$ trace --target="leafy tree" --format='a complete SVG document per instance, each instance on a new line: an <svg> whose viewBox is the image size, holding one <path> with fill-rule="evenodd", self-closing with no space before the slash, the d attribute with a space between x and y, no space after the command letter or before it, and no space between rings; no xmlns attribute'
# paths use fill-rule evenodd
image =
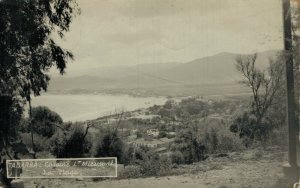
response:
<svg viewBox="0 0 300 188"><path fill-rule="evenodd" d="M12 153L21 153L23 154L28 152L26 146L21 142L17 133L19 127L18 126L21 120L23 110L21 105L17 99L13 97L9 96L1 96L0 99L0 155L0 185L7 187L10 187L10 180L7 179L4 169L5 169L5 164L3 159L2 161L2 155L4 158L9 157L9 159L13 159Z"/></svg>
<svg viewBox="0 0 300 188"><path fill-rule="evenodd" d="M62 48L57 44L53 38L54 34L63 39L64 33L69 30L70 24L73 18L79 11L75 0L63 0L59 1L53 0L44 1L38 0L1 0L0 5L0 90L12 95L17 95L30 102L31 98L31 94L39 95L42 90L46 90L50 78L47 73L52 66L56 66L62 75L66 67L67 59L73 59L73 54L69 51Z"/></svg>
<svg viewBox="0 0 300 188"><path fill-rule="evenodd" d="M99 147L98 145L96 156L99 157L117 157L118 159L118 161L123 162L125 150L125 145L119 134L118 130L114 128L108 128L105 130L101 130L100 134L101 136L100 135Z"/></svg>
<svg viewBox="0 0 300 188"><path fill-rule="evenodd" d="M38 134L42 135L42 136L50 138L55 132L57 128L61 128L60 127L63 122L62 118L55 112L50 110L48 107L43 106L39 106L32 109L32 121L33 131Z"/></svg>
<svg viewBox="0 0 300 188"><path fill-rule="evenodd" d="M81 157L85 156L90 150L92 145L91 143L90 136L87 136L86 132L84 129L82 124L76 123L69 123L64 125L67 127L64 127L66 131L59 130L55 133L51 139L50 144L50 149L51 153L60 158Z"/></svg>
<svg viewBox="0 0 300 188"><path fill-rule="evenodd" d="M75 0L2 0L0 2L0 95L7 94L13 99L13 105L23 111L24 100L28 102L30 107L31 95L39 95L42 90L46 91L50 78L47 73L51 67L56 66L63 75L68 59L73 59L73 54L69 51L62 48L58 45L53 36L57 35L59 38L63 38L65 32L69 31L70 24L77 13L80 12ZM17 130L18 122L8 124L11 130ZM5 131L1 130L4 140L8 141L9 136ZM10 118L15 118L8 108L5 110L10 113ZM1 141L0 147L10 143ZM16 108L12 108L15 113Z"/></svg>
<svg viewBox="0 0 300 188"><path fill-rule="evenodd" d="M199 114L204 117L205 116L208 114L208 110L209 108L208 104L200 100L196 100L198 99L194 97L193 98L183 99L180 103L180 107L186 112L190 115L197 115Z"/></svg>
<svg viewBox="0 0 300 188"><path fill-rule="evenodd" d="M20 142L17 132L19 128L18 126L22 119L22 114L23 110L21 106L22 105L18 103L18 100L9 96L1 96L0 99L0 149L0 153L1 155L5 155L12 159L11 152L12 152L16 151L11 147Z"/></svg>

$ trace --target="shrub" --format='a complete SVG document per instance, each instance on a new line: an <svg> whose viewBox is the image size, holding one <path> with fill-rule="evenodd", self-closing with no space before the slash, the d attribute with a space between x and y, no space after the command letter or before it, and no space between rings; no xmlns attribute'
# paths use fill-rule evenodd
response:
<svg viewBox="0 0 300 188"><path fill-rule="evenodd" d="M174 143L171 146L171 150L176 151L180 151L183 155L185 163L190 163L197 162L203 160L205 160L207 156L206 157L207 152L207 148L204 143L200 133L199 128L197 125L193 124L194 125L189 125L189 127L183 130L177 135L176 135Z"/></svg>
<svg viewBox="0 0 300 188"><path fill-rule="evenodd" d="M238 151L244 148L243 143L243 141L238 137L233 134L227 133L229 134L220 135L219 138L219 142L217 151L222 153L225 152L229 152Z"/></svg>
<svg viewBox="0 0 300 188"><path fill-rule="evenodd" d="M158 137L159 138L163 138L167 136L167 133L164 131L160 131Z"/></svg>
<svg viewBox="0 0 300 188"><path fill-rule="evenodd" d="M200 115L202 117L206 116L208 113L209 109L209 105L207 103L197 99L198 98L192 97L194 98L183 99L180 103L180 107L186 112L190 115Z"/></svg>
<svg viewBox="0 0 300 188"><path fill-rule="evenodd" d="M55 135L51 138L51 143L50 150L52 154L59 158L80 157L84 156L86 154L90 151L91 147L91 143L90 138L89 136L84 137L84 131L82 125L78 124L74 124L71 129L66 134L66 135L61 131L57 131Z"/></svg>
<svg viewBox="0 0 300 188"><path fill-rule="evenodd" d="M243 148L243 140L231 132L227 129L219 129L211 128L210 131L206 130L204 134L204 144L208 149L209 153L220 153L237 151Z"/></svg>
<svg viewBox="0 0 300 188"><path fill-rule="evenodd" d="M135 148L136 150L133 154L132 152L133 148L129 147L128 150L127 150L130 156L132 162L121 170L118 176L121 178L134 178L152 176L161 176L169 174L171 171L172 166L172 162L170 158L166 155L164 155L160 156L160 155L147 147L141 147Z"/></svg>
<svg viewBox="0 0 300 188"><path fill-rule="evenodd" d="M254 139L255 137L255 133L254 135L257 126L256 125L256 119L254 115L248 112L245 112L240 115L237 116L233 121L230 127L230 130L231 132L239 134L240 138L245 137L249 137L247 138Z"/></svg>
<svg viewBox="0 0 300 188"><path fill-rule="evenodd" d="M38 152L44 151L48 151L50 146L50 140L45 137L35 134L33 134L34 143L35 151ZM27 147L32 148L32 146L31 133L20 133L20 136L22 141Z"/></svg>
<svg viewBox="0 0 300 188"><path fill-rule="evenodd" d="M142 138L143 136L143 135L141 131L137 131L136 134L137 138Z"/></svg>
<svg viewBox="0 0 300 188"><path fill-rule="evenodd" d="M134 158L137 160L143 160L147 159L148 154L149 156L150 148L147 146L141 145L143 146L138 146L140 147L136 148Z"/></svg>
<svg viewBox="0 0 300 188"><path fill-rule="evenodd" d="M96 156L99 157L117 157L119 162L123 162L125 151L125 145L123 141L119 135L118 130L113 128L108 128L104 130L101 130L100 133L100 137L99 144L96 150Z"/></svg>
<svg viewBox="0 0 300 188"><path fill-rule="evenodd" d="M176 135L174 134L167 134L166 138L167 137L169 139L176 137Z"/></svg>
<svg viewBox="0 0 300 188"><path fill-rule="evenodd" d="M241 138L245 138L247 141L247 145L249 145L256 141L258 141L264 144L270 139L272 139L272 135L276 129L280 130L283 124L284 124L285 114L282 114L282 112L280 108L277 113L275 112L271 113L267 113L266 117L263 118L259 121L253 112L247 112L247 111L237 116L233 121L230 127L230 129L233 133L237 133Z"/></svg>
<svg viewBox="0 0 300 188"><path fill-rule="evenodd" d="M286 148L288 145L288 133L287 126L282 126L277 128L273 130L272 131L268 139L266 145L271 146L278 146L282 148L282 149L286 149Z"/></svg>
<svg viewBox="0 0 300 188"><path fill-rule="evenodd" d="M211 128L210 131L208 131L206 130L204 138L204 144L205 144L207 148L210 153L216 153L218 149L219 144L219 140L218 136L217 131L215 128Z"/></svg>
<svg viewBox="0 0 300 188"><path fill-rule="evenodd" d="M135 163L135 150L134 146L130 145L126 148L126 149L124 153L124 162L123 160L124 167L128 165L131 165Z"/></svg>
<svg viewBox="0 0 300 188"><path fill-rule="evenodd" d="M180 164L184 163L184 158L183 154L179 151L174 151L171 155L171 159L172 163Z"/></svg>
<svg viewBox="0 0 300 188"><path fill-rule="evenodd" d="M137 178L142 177L141 169L139 165L134 165L136 166L130 165L132 166L127 166L126 168L121 170L119 174L118 172L118 177L122 179L123 178Z"/></svg>
<svg viewBox="0 0 300 188"><path fill-rule="evenodd" d="M148 159L143 160L140 162L141 174L144 176L160 176L167 175L170 171L172 167L172 164L170 159L166 155L160 156L157 154L156 154L149 156Z"/></svg>

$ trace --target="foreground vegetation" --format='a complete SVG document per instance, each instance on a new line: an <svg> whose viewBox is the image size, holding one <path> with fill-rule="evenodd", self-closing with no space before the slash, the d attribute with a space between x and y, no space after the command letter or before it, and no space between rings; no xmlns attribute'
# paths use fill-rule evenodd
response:
<svg viewBox="0 0 300 188"><path fill-rule="evenodd" d="M33 139L34 147L37 153L37 157L43 158L52 157L101 157L116 156L123 169L119 171L118 178L132 178L154 176L163 176L188 173L189 172L185 166L203 161L211 160L216 157L227 157L233 152L241 152L252 148L275 146L284 147L282 129L274 129L269 133L270 137L263 140L242 136L235 132L230 131L240 117L241 111L247 107L245 100L235 100L231 99L221 100L210 100L199 97L193 97L176 101L171 99L161 106L156 106L132 112L122 112L109 116L86 122L77 122L73 123L69 122L63 123L59 115L44 107L33 108L33 112L40 114L35 116L32 122L39 124L39 129L34 129ZM31 150L32 144L29 119L26 119L20 134L21 141ZM156 134L149 134L149 130L155 130ZM40 115L46 118L40 118ZM22 158L26 158L25 154Z"/></svg>

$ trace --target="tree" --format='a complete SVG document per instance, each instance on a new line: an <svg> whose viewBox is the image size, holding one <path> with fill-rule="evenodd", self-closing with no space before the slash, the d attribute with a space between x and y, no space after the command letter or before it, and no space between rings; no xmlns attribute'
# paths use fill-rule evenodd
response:
<svg viewBox="0 0 300 188"><path fill-rule="evenodd" d="M98 145L96 156L99 157L117 157L118 159L118 161L123 162L125 151L125 145L122 139L119 134L118 130L115 128L108 128L105 130L101 130L100 134L101 136L100 135L99 147Z"/></svg>
<svg viewBox="0 0 300 188"><path fill-rule="evenodd" d="M25 102L28 102L31 108L31 95L40 95L41 91L46 91L50 78L47 73L51 67L56 66L62 75L65 70L67 61L73 58L73 54L69 51L59 46L52 36L57 36L62 40L65 32L69 31L70 25L73 19L80 11L75 0L0 0L0 95L6 94L10 96L13 102L12 106L20 106L22 111ZM16 130L19 124L16 121L13 125L11 122L9 126L15 126L9 130ZM2 140L8 140L9 135L2 132L0 133L6 137ZM4 144L12 145L9 143L0 143L0 147Z"/></svg>
<svg viewBox="0 0 300 188"><path fill-rule="evenodd" d="M259 70L256 66L257 55L255 53L254 55L242 56L238 56L236 60L236 69L243 74L244 79L241 83L249 87L252 93L252 99L250 107L250 111L245 113L241 116L234 120L234 121L230 129L234 132L239 132L240 136L247 136L253 139L257 136L261 137L263 139L267 138L268 131L272 129L271 125L279 122L274 122L270 115L273 107L278 107L277 112L282 112L282 109L286 107L283 100L285 94L284 65L282 62L284 56L279 54L275 60L271 60L269 68L265 71ZM284 119L282 113L278 113L279 116Z"/></svg>
<svg viewBox="0 0 300 188"><path fill-rule="evenodd" d="M9 151L12 145L18 142L18 138L17 131L18 127L14 125L16 125L20 123L22 116L22 110L20 106L14 101L13 102L14 99L9 96L1 96L0 99L0 139L0 151L1 155L5 154L7 156L12 159L11 155Z"/></svg>
<svg viewBox="0 0 300 188"><path fill-rule="evenodd" d="M10 185L10 181L6 177L5 171L2 169L5 169L5 164L4 159L7 159L4 157L9 157L9 159L13 159L12 153L16 153L16 152L24 154L24 153L28 152L26 146L20 142L17 132L18 126L17 126L20 122L22 115L23 109L22 109L20 104L15 100L17 99L10 97L12 96L0 96L0 152L0 185L9 187ZM3 160L2 161L2 156L4 156Z"/></svg>
<svg viewBox="0 0 300 188"><path fill-rule="evenodd" d="M19 96L29 102L31 99L31 94L39 95L42 90L46 91L50 78L47 73L52 66L56 66L62 75L64 73L68 59L73 59L73 54L69 51L62 48L58 45L53 38L54 33L61 38L64 38L64 33L69 30L70 24L73 18L79 11L75 0L63 0L59 1L53 0L44 1L38 0L1 0L0 3L0 84L0 90L14 96Z"/></svg>
<svg viewBox="0 0 300 188"><path fill-rule="evenodd" d="M55 132L57 128L61 128L61 126L60 126L63 122L62 118L55 112L50 110L48 107L43 106L39 106L32 109L32 125L34 132L45 137L46 137L50 138Z"/></svg>
<svg viewBox="0 0 300 188"><path fill-rule="evenodd" d="M190 115L202 115L200 116L205 117L208 113L209 106L206 102L199 100L195 97L190 98L184 99L179 103L179 108L183 110L183 114L184 112ZM181 114L180 114L181 116L183 115Z"/></svg>
<svg viewBox="0 0 300 188"><path fill-rule="evenodd" d="M90 150L92 146L91 139L90 141L91 135L87 136L86 128L85 130L83 126L83 124L77 123L68 123L63 125L65 126L62 128L66 131L63 131L60 129L54 134L50 141L51 142L50 146L50 150L52 154L53 154L57 157L61 158L82 157L89 153Z"/></svg>

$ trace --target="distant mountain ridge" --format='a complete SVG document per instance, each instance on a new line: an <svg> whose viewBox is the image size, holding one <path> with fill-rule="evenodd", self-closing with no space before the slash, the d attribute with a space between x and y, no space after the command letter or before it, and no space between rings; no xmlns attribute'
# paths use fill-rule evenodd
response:
<svg viewBox="0 0 300 188"><path fill-rule="evenodd" d="M214 85L231 84L235 85L242 78L240 74L235 68L235 60L238 54L223 52L210 57L199 58L189 62L183 63L166 63L146 64L142 64L134 66L121 66L101 68L93 69L83 72L81 76L73 77L53 77L50 82L49 91L87 90L95 91L100 90L102 91L114 89L148 89L177 87L179 88L191 85L195 86L208 85L212 86ZM275 56L278 50L272 50L259 53L256 63L258 67L263 69L268 67L269 59Z"/></svg>

